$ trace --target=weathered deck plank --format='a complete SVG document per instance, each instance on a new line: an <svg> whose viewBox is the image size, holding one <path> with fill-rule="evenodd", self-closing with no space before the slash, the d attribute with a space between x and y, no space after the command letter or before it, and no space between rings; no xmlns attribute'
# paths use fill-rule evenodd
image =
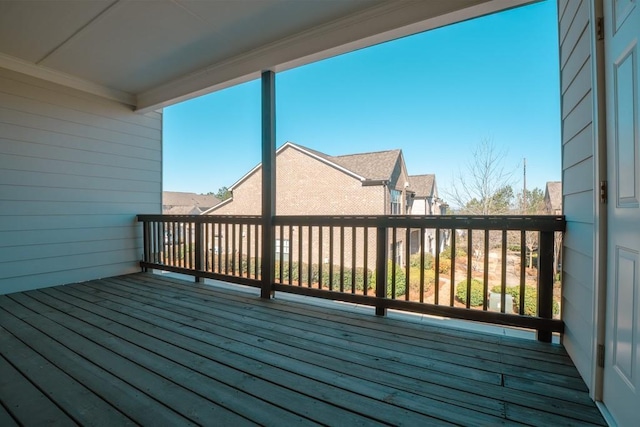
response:
<svg viewBox="0 0 640 427"><path fill-rule="evenodd" d="M453 389L458 405L480 405L483 412L502 404L502 400L527 406L531 408L546 407L546 411L553 413L570 414L580 420L587 422L598 422L599 414L592 415L589 411L584 412L584 407L572 403L571 399L562 399L563 395L539 395L508 390L500 386L500 376L496 387L491 387L491 383L496 384L495 378L485 376L480 383L454 377L450 375L427 378L421 375L421 368L429 370L437 369L432 364L433 350L428 353L429 366L424 366L425 352L416 348L417 343L412 342L407 345L397 335L394 342L388 343L389 339L381 334L377 342L373 336L363 343L354 343L362 334L343 332L349 325L345 325L339 333L334 333L331 329L337 327L335 321L327 324L314 324L311 328L306 327L304 315L295 320L293 313L290 312L276 323L270 323L269 328L278 330L269 336L259 324L264 324L265 318L260 318L250 333L272 341L277 340L286 344L283 350L267 349L279 353L287 357L292 357L288 349L296 347L303 347L319 343L324 345L317 351L326 352L333 347L343 345L336 351L328 351L327 356L354 362L354 350L373 355L369 364L364 363L366 370L377 381L381 381L385 378L382 371L386 370L393 375L391 384L397 385L405 374L409 380L408 384L416 384L415 378L421 379L420 387L422 394L430 390L437 399L444 399L451 390L431 390L439 384ZM174 312L184 305L187 310L186 314L192 316L197 311L196 322L211 321L225 317L225 311L229 309L229 304L224 304L214 299L202 299L206 294L198 293L198 289L188 284L181 284L183 291L180 301L168 306L164 306L160 309ZM268 313L272 308L252 304L250 309L234 313L230 320L241 318L241 322L236 321L228 327L234 330L230 335L237 338L240 324L244 324L259 312ZM478 365L475 358L465 358L466 363L472 363L481 373L486 367L484 361ZM151 293L163 293L160 283L153 287L147 288ZM296 333L296 327L304 330L294 341L286 339ZM131 297L132 293L141 291L137 285L135 289L126 289L124 295ZM554 378L558 376L554 368L542 364ZM569 377L575 379L575 374L562 365L563 369ZM470 400L465 403L465 391L473 391ZM116 286L113 279L112 284L105 292L113 293ZM352 374L357 367L352 364L347 368ZM383 370L376 372L370 368L377 365ZM333 335L334 341L326 340L326 334ZM485 394L498 400L490 403ZM378 362L386 358L390 363L385 365ZM499 370L514 370L509 366L503 368L498 366ZM534 377L539 378L544 371L538 371ZM308 343L299 343L306 335ZM291 322L291 326L287 330L285 325ZM309 355L306 360L313 359L314 355ZM464 366L458 365L459 370L464 370ZM513 407L511 412L517 411L517 407ZM405 363L408 369L401 369ZM380 345L384 345L383 351L380 350ZM197 295L195 299L188 295ZM526 360L521 364L531 363Z"/></svg>
<svg viewBox="0 0 640 427"><path fill-rule="evenodd" d="M150 274L138 274L0 297L0 424L43 424L36 417L61 424L154 424L281 425L408 425L605 425L562 346L413 323L281 300L262 300L252 295ZM34 414L33 404L45 409Z"/></svg>
<svg viewBox="0 0 640 427"><path fill-rule="evenodd" d="M4 357L0 355L0 397L1 407L4 411L2 425L9 425L16 422L9 412L13 413L14 417L26 425L53 425L64 426L77 425L67 415L36 387L30 382L25 380L21 373L14 368ZM8 342L5 335L0 335L0 341L3 345ZM0 328L0 334L3 334L3 328Z"/></svg>

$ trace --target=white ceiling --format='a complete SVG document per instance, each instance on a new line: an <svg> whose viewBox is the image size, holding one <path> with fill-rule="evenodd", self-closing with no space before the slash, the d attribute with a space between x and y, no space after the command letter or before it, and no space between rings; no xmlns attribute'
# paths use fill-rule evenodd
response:
<svg viewBox="0 0 640 427"><path fill-rule="evenodd" d="M159 107L257 77L262 70L278 71L398 37L530 2L530 0L207 0L0 0L0 67L5 67L131 104L143 111Z"/></svg>

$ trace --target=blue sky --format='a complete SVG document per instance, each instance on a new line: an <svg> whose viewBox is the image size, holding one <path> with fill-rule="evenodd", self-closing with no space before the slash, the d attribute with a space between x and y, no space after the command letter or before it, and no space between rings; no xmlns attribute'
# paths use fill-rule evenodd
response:
<svg viewBox="0 0 640 427"><path fill-rule="evenodd" d="M333 155L402 148L409 174L435 173L441 194L451 187L454 176L470 159L472 149L481 140L489 137L498 148L506 150L505 168L515 170L514 187L522 187L522 159L527 158L527 188L544 187L546 181L561 180L559 82L556 1L547 1L434 30L347 54L277 74L276 79L277 146L290 141ZM163 170L164 190L203 193L230 186L260 161L260 81L253 81L164 109L164 149Z"/></svg>

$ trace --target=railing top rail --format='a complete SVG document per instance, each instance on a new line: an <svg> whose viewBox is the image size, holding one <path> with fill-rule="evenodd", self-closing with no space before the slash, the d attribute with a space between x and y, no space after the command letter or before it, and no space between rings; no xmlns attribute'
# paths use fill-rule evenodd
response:
<svg viewBox="0 0 640 427"><path fill-rule="evenodd" d="M357 226L376 227L423 228L490 230L516 230L539 231L564 231L566 225L565 216L549 215L535 216L531 215L479 216L441 215L419 216L403 216L399 215L385 216L318 216L275 216L274 225Z"/></svg>
<svg viewBox="0 0 640 427"><path fill-rule="evenodd" d="M398 215L384 216L333 216L311 215L281 215L274 217L274 225L331 226L423 228L490 230L561 231L565 230L566 222L564 216L552 215L539 215L470 216L452 215L409 216ZM157 215L138 215L138 221L177 222L209 223L261 224L261 216L207 215Z"/></svg>
<svg viewBox="0 0 640 427"><path fill-rule="evenodd" d="M220 215L173 215L151 214L137 214L137 220L141 222L180 222L203 223L218 223L241 224L261 224L262 218L259 216L242 216Z"/></svg>
<svg viewBox="0 0 640 427"><path fill-rule="evenodd" d="M517 230L540 231L564 231L566 224L564 216L560 215L496 215L492 216L448 215L407 216L403 215L378 215L362 216L352 215L336 216L314 215L279 215L274 218L274 225L332 226L377 227L386 227L435 228L465 230ZM261 216L243 215L138 215L138 221L209 223L250 224L261 224Z"/></svg>

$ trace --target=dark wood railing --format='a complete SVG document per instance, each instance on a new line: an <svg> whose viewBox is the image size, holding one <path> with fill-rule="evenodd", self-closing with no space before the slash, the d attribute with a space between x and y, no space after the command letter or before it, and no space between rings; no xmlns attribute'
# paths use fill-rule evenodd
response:
<svg viewBox="0 0 640 427"><path fill-rule="evenodd" d="M557 259L566 220L561 216L507 216L485 217L455 216L369 216L365 217L277 216L274 220L272 254L275 260L271 290L370 305L382 316L388 308L537 330L539 341L550 341L553 332L563 332L563 324L559 317L559 303L554 295ZM198 280L210 278L257 287L261 286L262 218L255 216L217 216L139 215L137 219L143 223L144 251L141 266L146 269L158 269L193 275Z"/></svg>

